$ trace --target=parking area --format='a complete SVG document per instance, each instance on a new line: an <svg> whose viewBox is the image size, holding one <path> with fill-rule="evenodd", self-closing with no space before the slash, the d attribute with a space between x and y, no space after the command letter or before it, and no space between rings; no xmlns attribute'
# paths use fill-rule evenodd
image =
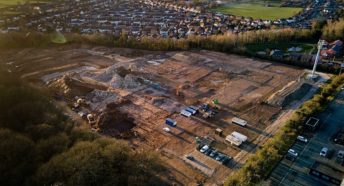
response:
<svg viewBox="0 0 344 186"><path fill-rule="evenodd" d="M330 176L335 177L341 180L343 179L344 171L344 167L337 162L337 154L340 150L344 150L344 146L333 143L332 139L334 134L336 134L340 129L344 127L344 93L342 90L338 96L329 106L324 112L315 117L320 120L320 127L313 133L305 133L304 135L308 140L307 144L298 140L291 148L298 154L294 161L289 160L285 158L276 166L269 179L271 181L271 185L302 185L306 186L310 185L314 186L331 185L340 185L338 184L334 184L327 180L326 175L321 179L315 176L309 174L312 165L316 162L331 169L327 170L320 170ZM324 147L328 148L327 157L320 156L320 152Z"/></svg>

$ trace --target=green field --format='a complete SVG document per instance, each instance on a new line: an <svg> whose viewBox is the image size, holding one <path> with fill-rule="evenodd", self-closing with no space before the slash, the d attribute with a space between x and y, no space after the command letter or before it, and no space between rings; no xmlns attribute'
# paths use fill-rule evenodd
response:
<svg viewBox="0 0 344 186"><path fill-rule="evenodd" d="M225 5L212 9L212 11L239 16L250 17L251 17L255 19L261 18L259 19L267 19L272 20L282 18L287 18L292 16L296 14L302 10L302 8L278 7L278 3L269 4L273 6L267 7L264 3L254 2L252 3L229 3Z"/></svg>
<svg viewBox="0 0 344 186"><path fill-rule="evenodd" d="M0 0L0 8L7 7L5 6L17 5L18 2L26 2L23 0Z"/></svg>
<svg viewBox="0 0 344 186"><path fill-rule="evenodd" d="M268 49L278 49L284 51L282 52L287 52L288 48L295 47L300 47L304 49L298 53L314 54L312 53L316 52L316 44L312 43L293 42L284 42L282 43L273 43L255 44L249 44L245 46L248 51L252 53L255 53L261 51L265 51Z"/></svg>

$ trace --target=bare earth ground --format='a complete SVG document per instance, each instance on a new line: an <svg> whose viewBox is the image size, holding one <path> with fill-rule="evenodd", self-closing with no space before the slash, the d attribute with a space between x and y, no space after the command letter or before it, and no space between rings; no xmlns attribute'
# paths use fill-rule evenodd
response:
<svg viewBox="0 0 344 186"><path fill-rule="evenodd" d="M116 48L112 48L71 45L45 49L24 49L0 51L0 65L4 66L10 72L30 81L49 88L60 100L70 106L76 101L76 97L85 99L85 103L74 112L67 113L76 119L80 119L76 113L92 113L97 120L96 124L89 126L104 134L125 139L136 149L150 149L160 153L168 169L161 176L169 183L180 185L194 185L198 182L204 182L208 184L222 184L225 178L245 162L249 154L271 137L292 112L303 100L295 100L286 107L282 107L281 103L287 95L299 88L304 81L299 79L305 71L294 67L232 55L208 51L180 52L156 52ZM225 166L196 150L195 138L209 136L216 140L214 147L224 153L234 158L229 165ZM220 112L211 119L204 119L200 114L187 118L180 115L179 111L187 105L198 105L202 103L210 103L214 99L219 99ZM234 131L240 132L248 137L248 141L239 148L227 144L224 139L213 132L217 127L224 130L224 136ZM166 117L174 119L179 123L168 134L162 130ZM242 127L231 123L232 117L239 117L248 121L248 127ZM191 161L185 158L189 154L193 155L197 161ZM314 93L314 89L307 94L299 96L308 98Z"/></svg>

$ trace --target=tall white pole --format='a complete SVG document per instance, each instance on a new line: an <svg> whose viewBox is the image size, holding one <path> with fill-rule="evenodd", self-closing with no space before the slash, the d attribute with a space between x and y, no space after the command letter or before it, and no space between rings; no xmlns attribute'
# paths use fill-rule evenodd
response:
<svg viewBox="0 0 344 186"><path fill-rule="evenodd" d="M316 77L315 76L316 67L318 63L320 55L320 53L324 43L324 40L319 40L318 45L318 50L315 60L312 72L312 78Z"/></svg>

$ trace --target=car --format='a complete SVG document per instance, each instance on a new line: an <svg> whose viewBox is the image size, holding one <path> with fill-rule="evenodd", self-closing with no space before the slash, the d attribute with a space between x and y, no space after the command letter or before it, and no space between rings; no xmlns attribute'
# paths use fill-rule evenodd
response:
<svg viewBox="0 0 344 186"><path fill-rule="evenodd" d="M327 147L323 147L320 152L320 154L319 152L320 156L326 157L328 153L328 148Z"/></svg>
<svg viewBox="0 0 344 186"><path fill-rule="evenodd" d="M298 153L293 149L289 149L288 152L288 154L294 157L297 157L298 155Z"/></svg>
<svg viewBox="0 0 344 186"><path fill-rule="evenodd" d="M293 161L295 160L295 157L289 154L287 154L285 158L288 160Z"/></svg>
<svg viewBox="0 0 344 186"><path fill-rule="evenodd" d="M209 156L213 158L217 156L218 153L217 150L216 150L212 151L212 152Z"/></svg>
<svg viewBox="0 0 344 186"><path fill-rule="evenodd" d="M187 155L186 158L190 160L194 160L194 157L191 155Z"/></svg>
<svg viewBox="0 0 344 186"><path fill-rule="evenodd" d="M210 148L210 149L205 152L204 154L209 156L214 150Z"/></svg>
<svg viewBox="0 0 344 186"><path fill-rule="evenodd" d="M206 145L204 146L200 149L201 154L202 153L204 153L209 150L209 146L208 145Z"/></svg>
<svg viewBox="0 0 344 186"><path fill-rule="evenodd" d="M228 163L232 158L228 156L223 156L225 157L221 159L220 162L224 165Z"/></svg>
<svg viewBox="0 0 344 186"><path fill-rule="evenodd" d="M162 129L164 130L163 131L167 132L167 133L171 132L170 128L166 127Z"/></svg>
<svg viewBox="0 0 344 186"><path fill-rule="evenodd" d="M297 138L297 140L301 141L302 142L307 143L308 141L308 139L303 136L299 135Z"/></svg>
<svg viewBox="0 0 344 186"><path fill-rule="evenodd" d="M340 150L337 155L337 158L344 159L344 151L342 150Z"/></svg>
<svg viewBox="0 0 344 186"><path fill-rule="evenodd" d="M218 153L218 154L215 159L215 160L219 161L223 160L221 159L224 158L224 155L220 153Z"/></svg>

